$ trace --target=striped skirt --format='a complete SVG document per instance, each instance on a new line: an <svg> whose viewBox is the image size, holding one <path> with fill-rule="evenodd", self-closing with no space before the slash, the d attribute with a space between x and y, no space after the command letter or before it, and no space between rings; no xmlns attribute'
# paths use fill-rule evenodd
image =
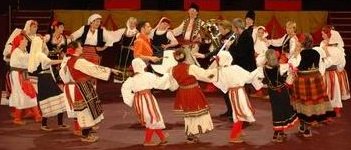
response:
<svg viewBox="0 0 351 150"><path fill-rule="evenodd" d="M347 70L343 70L341 71L337 71L337 74L339 81L341 93L341 99L343 100L347 100L351 98L350 95L350 88L348 79L348 75L346 71Z"/></svg>
<svg viewBox="0 0 351 150"><path fill-rule="evenodd" d="M326 115L329 111L334 111L328 98L326 87L322 76L318 70L314 70L312 71L303 71L298 72L298 76L295 80L293 86L292 100L291 103L294 108L297 112L299 116L299 118L307 122L318 121L322 121L317 118L325 118L320 115Z"/></svg>
<svg viewBox="0 0 351 150"><path fill-rule="evenodd" d="M150 129L164 129L165 127L164 121L157 102L154 96L152 95L150 90L143 90L135 93L134 98L133 107L137 117L140 123L144 126Z"/></svg>
<svg viewBox="0 0 351 150"><path fill-rule="evenodd" d="M255 120L255 119L253 115L254 114L254 110L249 101L249 99L245 91L244 87L237 87L233 88L230 88L228 93L232 107L233 111L233 121L235 122L239 121L254 122Z"/></svg>
<svg viewBox="0 0 351 150"><path fill-rule="evenodd" d="M96 52L96 47L94 46L84 46L83 48L83 52L81 56L87 60L95 64L99 65L100 63L100 59L101 59L99 55Z"/></svg>
<svg viewBox="0 0 351 150"><path fill-rule="evenodd" d="M327 94L329 98L329 102L330 101L333 108L342 108L341 92L340 87L337 71L338 70L334 69L332 70L328 70L325 72L324 81L326 85L327 89Z"/></svg>

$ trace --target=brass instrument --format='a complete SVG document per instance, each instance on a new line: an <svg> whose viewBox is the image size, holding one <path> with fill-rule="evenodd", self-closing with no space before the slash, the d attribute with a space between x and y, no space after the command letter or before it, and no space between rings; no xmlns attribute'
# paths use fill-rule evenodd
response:
<svg viewBox="0 0 351 150"><path fill-rule="evenodd" d="M204 30L204 36L205 36L211 40L212 44L216 50L217 49L220 48L222 44L221 43L219 37L220 35L219 30L217 24L217 20L215 19L210 19L209 21L208 19L202 27Z"/></svg>

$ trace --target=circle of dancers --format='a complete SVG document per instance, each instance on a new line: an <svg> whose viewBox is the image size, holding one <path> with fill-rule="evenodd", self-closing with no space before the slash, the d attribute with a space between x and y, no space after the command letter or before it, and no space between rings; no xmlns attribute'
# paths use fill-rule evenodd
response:
<svg viewBox="0 0 351 150"><path fill-rule="evenodd" d="M157 99L153 94L153 89L176 91L174 111L184 118L185 142L190 143L198 143L201 135L211 132L215 129L212 121L209 104L197 81L207 82L220 90L223 96L227 110L222 116L234 123L228 137L230 143L244 143L242 132L243 124L255 122L255 111L250 102L249 96L269 97L271 104L273 131L272 142L283 142L287 140L286 130L298 123L298 133L305 138L312 138L312 128L321 124L329 124L342 114L342 101L351 98L347 74L344 68L346 64L344 46L341 36L332 26L327 25L322 28L322 41L319 46L314 47L312 35L303 32L298 36L296 32L297 25L293 20L286 23L286 34L278 39L267 39L268 33L264 26L255 26L255 13L249 10L244 19L236 18L231 21L225 20L217 20L203 21L199 15L199 8L195 3L187 11L188 15L177 28L171 29L171 20L163 16L154 28L149 21L139 21L131 16L126 23L126 27L114 31L110 31L101 26L102 16L96 13L89 17L86 24L70 35L64 35L64 23L57 20L53 21L47 34L43 36L36 33L38 29L38 21L28 20L23 29L15 29L9 38L3 52L8 69L6 80L7 90L3 96L8 97L14 125L25 125L23 118L31 117L36 122L41 122L41 130L48 132L55 128L48 126L48 118L57 117L58 129L72 129L74 134L80 136L82 142L95 142L99 139L94 133L98 130L98 125L104 118L102 104L96 91L96 80L108 80L112 77L116 83L122 83L121 92L125 104L130 106L140 124L145 128L144 146L167 145L169 135L163 131L166 127ZM101 58L97 52L107 50L112 46L118 49L116 67L112 68L100 66ZM64 123L63 117L64 111L73 121L72 127ZM154 132L159 138L159 143L152 140ZM202 45L208 45L206 52L201 51ZM207 64L200 63L207 59Z"/></svg>

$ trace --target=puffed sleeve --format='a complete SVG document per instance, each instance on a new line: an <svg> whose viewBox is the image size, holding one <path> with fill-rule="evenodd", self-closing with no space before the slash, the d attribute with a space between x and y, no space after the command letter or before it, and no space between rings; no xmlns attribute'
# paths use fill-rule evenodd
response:
<svg viewBox="0 0 351 150"><path fill-rule="evenodd" d="M133 83L132 78L128 78L122 85L121 90L121 92L123 100L124 103L131 107L133 106L134 98L134 94L132 90Z"/></svg>

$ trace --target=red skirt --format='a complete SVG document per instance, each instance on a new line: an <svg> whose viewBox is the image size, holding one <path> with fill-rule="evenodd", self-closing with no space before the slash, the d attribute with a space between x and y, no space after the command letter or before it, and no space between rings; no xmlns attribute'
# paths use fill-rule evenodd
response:
<svg viewBox="0 0 351 150"><path fill-rule="evenodd" d="M180 86L177 92L174 107L175 111L179 111L184 113L185 116L198 116L203 114L204 113L208 113L209 106L207 101L206 100L204 95L197 83L186 86Z"/></svg>
<svg viewBox="0 0 351 150"><path fill-rule="evenodd" d="M99 65L100 63L100 57L96 52L96 47L92 46L84 46L83 48L83 52L81 56L87 60L95 64Z"/></svg>

